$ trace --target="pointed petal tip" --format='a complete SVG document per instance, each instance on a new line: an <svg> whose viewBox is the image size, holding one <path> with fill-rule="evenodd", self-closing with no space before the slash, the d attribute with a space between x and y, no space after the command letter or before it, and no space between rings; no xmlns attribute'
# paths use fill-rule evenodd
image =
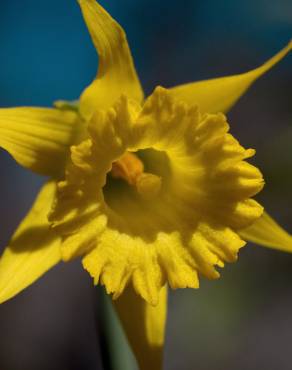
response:
<svg viewBox="0 0 292 370"><path fill-rule="evenodd" d="M140 102L144 99L144 94L137 74L135 68L131 53L124 30L98 2L94 0L78 0L86 24L99 58L98 73L95 79L82 93L80 99L80 112L83 118L87 119L91 118L95 110L99 108L103 109L113 104L123 93L136 101Z"/></svg>
<svg viewBox="0 0 292 370"><path fill-rule="evenodd" d="M97 1L93 0L77 0L77 1L81 8L83 5L89 5L90 3L92 4L96 3L98 6L99 4Z"/></svg>
<svg viewBox="0 0 292 370"><path fill-rule="evenodd" d="M268 70L275 65L285 57L292 49L292 39L291 39L286 46L285 46L277 53L272 57L261 67L258 68L260 68L264 67L266 64L267 68L266 71Z"/></svg>
<svg viewBox="0 0 292 370"><path fill-rule="evenodd" d="M262 216L252 225L245 229L240 231L241 237L246 240L262 246L278 250L285 252L292 253L292 236L285 230L270 216L265 212L264 212Z"/></svg>
<svg viewBox="0 0 292 370"><path fill-rule="evenodd" d="M250 87L258 79L280 62L292 49L292 40L290 40L285 47L260 66L245 73L239 73L232 76L228 76L189 83L173 87L170 90L172 95L188 103L192 104L195 102L199 106L201 111L210 113L227 112Z"/></svg>

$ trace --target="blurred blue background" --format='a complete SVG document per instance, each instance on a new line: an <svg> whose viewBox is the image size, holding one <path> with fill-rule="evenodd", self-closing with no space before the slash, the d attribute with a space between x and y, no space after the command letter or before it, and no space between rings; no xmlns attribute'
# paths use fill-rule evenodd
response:
<svg viewBox="0 0 292 370"><path fill-rule="evenodd" d="M291 370L290 348L292 339L292 256L250 245L243 249L236 264L226 266L219 281L213 282L202 281L200 291L178 291L171 294L167 337L165 370L205 370L213 368L225 370L252 370L257 368ZM292 36L292 0L269 1L265 0L231 0L221 1L209 0L159 1L149 0L99 1L125 28L142 83L148 95L158 83L167 87L185 82L243 72L258 66L284 46ZM34 0L18 1L0 0L0 107L31 105L36 106L51 106L53 101L59 99L76 99L96 74L97 58L76 1L61 0L41 1ZM95 314L92 304L97 292L92 288L91 280L77 262L56 267L42 279L15 298L0 307L0 370L47 370L102 369L99 348L99 338L95 332ZM271 213L292 232L292 125L292 76L291 71L292 59L290 55L263 78L241 99L228 116L234 134L245 146L257 148L256 164L264 171L267 186L259 198ZM1 246L4 247L16 226L28 210L40 186L44 180L19 167L5 152L0 151L0 204Z"/></svg>

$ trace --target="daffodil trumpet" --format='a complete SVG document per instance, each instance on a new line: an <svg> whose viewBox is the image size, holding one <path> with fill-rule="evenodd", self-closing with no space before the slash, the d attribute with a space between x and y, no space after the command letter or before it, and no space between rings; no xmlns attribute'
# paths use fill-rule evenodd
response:
<svg viewBox="0 0 292 370"><path fill-rule="evenodd" d="M112 295L117 311L141 369L160 370L162 366L168 288L199 288L199 274L213 280L219 277L218 267L223 267L226 262L236 262L238 251L249 241L288 252L292 252L292 238L263 209L253 197L263 188L264 182L261 172L247 160L255 154L254 149L244 149L232 135L225 114L255 81L283 58L292 48L291 42L281 51L261 66L246 73L187 84L167 89L159 86L145 99L133 62L125 34L120 25L94 0L79 0L84 19L99 57L97 78L83 92L77 105L58 100L53 108L6 108L0 110L0 145L22 166L41 175L49 176L50 180L42 188L31 209L16 231L0 260L0 301L4 302L23 290L61 260L68 261L81 256L83 266L94 279L94 284L103 284L108 294Z"/></svg>

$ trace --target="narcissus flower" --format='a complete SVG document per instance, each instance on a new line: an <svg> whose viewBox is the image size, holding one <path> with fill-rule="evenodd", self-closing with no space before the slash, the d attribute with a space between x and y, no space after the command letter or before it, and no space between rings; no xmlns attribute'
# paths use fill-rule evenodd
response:
<svg viewBox="0 0 292 370"><path fill-rule="evenodd" d="M199 288L199 273L212 280L219 277L217 267L236 260L238 251L249 240L265 246L292 252L292 238L264 212L262 207L252 198L262 189L264 182L259 170L247 161L256 151L243 148L229 132L229 126L224 114L259 76L265 73L291 50L291 43L261 67L244 74L187 84L168 89L157 87L146 100L136 74L124 31L95 0L79 0L84 18L99 56L99 67L97 77L81 96L78 107L59 102L52 109L34 108L9 108L0 110L0 145L11 154L19 164L37 173L51 178L41 190L32 208L17 230L0 260L0 301L4 302L24 289L61 260L67 261L81 256L83 265L93 278L95 284L102 283L115 300L115 304L141 369L161 369L167 301L167 286L174 288Z"/></svg>

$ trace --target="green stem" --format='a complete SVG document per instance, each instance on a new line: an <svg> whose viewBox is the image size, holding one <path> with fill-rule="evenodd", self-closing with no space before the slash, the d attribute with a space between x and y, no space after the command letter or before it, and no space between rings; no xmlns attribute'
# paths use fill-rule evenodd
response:
<svg viewBox="0 0 292 370"><path fill-rule="evenodd" d="M105 370L138 370L137 364L119 320L111 302L111 297L106 294L103 287L98 287L100 302L100 323L104 338L105 341L103 350L103 359Z"/></svg>

